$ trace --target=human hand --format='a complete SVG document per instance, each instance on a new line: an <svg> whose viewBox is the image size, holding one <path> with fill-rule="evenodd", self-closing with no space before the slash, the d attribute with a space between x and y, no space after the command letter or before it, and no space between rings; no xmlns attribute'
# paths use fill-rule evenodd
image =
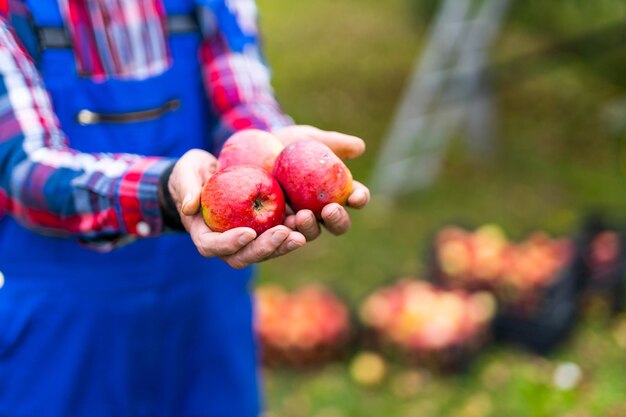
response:
<svg viewBox="0 0 626 417"><path fill-rule="evenodd" d="M198 149L193 149L184 154L175 164L168 182L168 190L177 208L184 226L201 255L205 257L220 257L233 268L240 269L255 263L271 258L284 255L306 244L306 238L302 233L290 229L283 225L272 228L258 236L253 229L244 227L236 228L220 233L212 231L206 224L200 212L200 196L203 185L217 169L217 159L208 152Z"/></svg>
<svg viewBox="0 0 626 417"><path fill-rule="evenodd" d="M365 144L363 140L357 137L336 132L325 131L311 126L301 125L295 125L282 128L272 132L286 146L294 142L304 140L315 140L325 144L338 156L342 159L351 159L360 156L365 150ZM326 229L334 235L340 235L346 233L351 226L350 216L344 207L336 203L331 203L322 210L322 221ZM321 232L320 226L311 210L301 210L287 216L285 222L286 226L303 234L307 241L317 238ZM353 181L353 191L348 200L348 207L360 209L366 206L370 199L370 190L358 181Z"/></svg>

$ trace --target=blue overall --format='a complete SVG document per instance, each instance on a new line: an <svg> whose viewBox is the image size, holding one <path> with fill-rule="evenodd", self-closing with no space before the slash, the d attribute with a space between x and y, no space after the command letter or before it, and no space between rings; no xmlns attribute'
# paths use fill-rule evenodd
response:
<svg viewBox="0 0 626 417"><path fill-rule="evenodd" d="M31 232L7 216L0 220L0 271L6 280L0 291L0 417L87 417L200 416L233 417L258 415L259 405L255 347L251 328L250 269L235 271L219 260L201 258L187 234L173 234L154 239L144 239L104 255L80 246L74 239L50 237ZM197 59L199 33L169 35L174 66L162 75L143 81L109 81L99 84L77 75L72 51L63 49L43 51L38 63L57 114L73 148L86 152L122 152L178 157L191 148L209 148L211 123ZM180 100L181 107L155 120L121 124L79 125L75 117L82 108L111 114L158 108L172 99ZM56 0L29 0L35 23L44 26L62 26ZM190 1L165 1L168 14L190 13L193 7Z"/></svg>

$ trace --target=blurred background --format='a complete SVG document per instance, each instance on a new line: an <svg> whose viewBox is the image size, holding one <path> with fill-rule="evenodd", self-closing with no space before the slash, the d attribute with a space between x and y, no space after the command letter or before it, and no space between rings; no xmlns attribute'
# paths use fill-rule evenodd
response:
<svg viewBox="0 0 626 417"><path fill-rule="evenodd" d="M352 310L355 318L367 295L401 277L431 278L433 241L445 225L460 224L471 230L488 223L512 241L521 242L534 230L570 239L574 252L580 251L582 226L590 214L601 213L608 228L620 231L626 209L626 4L623 0L490 1L493 12L471 19L472 12L481 13L481 2L470 2L464 19L458 19L463 0L327 0L258 1L267 57L273 69L275 90L285 110L298 122L364 137L368 147L365 157L347 163L356 178L377 189L370 207L353 215L353 228L346 237L323 236L295 254L261 265L259 285L277 284L290 291L313 282L328 285ZM443 372L419 361L398 359L367 345L353 347L338 360L313 366L267 366L263 375L267 392L267 417L430 416L626 416L626 315L611 308L610 292L587 304L577 298L574 328L557 346L539 354L513 344L484 342L461 371ZM415 171L393 164L408 156L415 157L404 162ZM432 39L437 26L445 37ZM364 350L375 352L372 357L358 356ZM474 36L479 23L483 36Z"/></svg>

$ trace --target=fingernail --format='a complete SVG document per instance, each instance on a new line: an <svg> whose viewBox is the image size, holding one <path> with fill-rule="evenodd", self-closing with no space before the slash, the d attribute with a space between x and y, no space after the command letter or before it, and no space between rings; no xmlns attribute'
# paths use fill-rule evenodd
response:
<svg viewBox="0 0 626 417"><path fill-rule="evenodd" d="M248 233L241 234L238 240L239 244L243 245L247 244L253 240L254 238L254 236Z"/></svg>
<svg viewBox="0 0 626 417"><path fill-rule="evenodd" d="M273 233L271 238L272 242L272 243L277 245L282 243L287 237L289 233L283 230L280 230Z"/></svg>
<svg viewBox="0 0 626 417"><path fill-rule="evenodd" d="M292 251L300 247L300 246L301 245L294 241L289 241L287 245L287 249L290 251Z"/></svg>

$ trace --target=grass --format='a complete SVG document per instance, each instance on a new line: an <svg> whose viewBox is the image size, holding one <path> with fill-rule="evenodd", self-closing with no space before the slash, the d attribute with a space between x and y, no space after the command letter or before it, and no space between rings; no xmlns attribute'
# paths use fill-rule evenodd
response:
<svg viewBox="0 0 626 417"><path fill-rule="evenodd" d="M376 197L365 211L353 213L353 228L346 237L337 238L326 235L290 256L267 263L261 267L261 281L275 281L293 288L310 281L327 282L356 304L369 290L397 276L422 274L424 255L429 237L437 227L454 219L472 223L497 222L515 237L538 228L557 234L571 233L588 210L599 208L619 220L626 209L624 142L626 132L614 131L606 121L606 107L625 94L616 67L626 62L624 51L617 49L587 60L570 53L549 55L497 78L496 92L500 119L498 141L491 156L479 159L468 153L460 136L452 145L439 180L430 188L410 194L393 204ZM492 347L463 375L444 378L393 366L383 386L367 390L350 382L344 362L308 372L266 371L268 415L274 417L425 416L626 416L625 348L619 322L588 318L579 324L573 338L554 354L542 359L508 347ZM274 2L259 0L268 58L274 70L274 86L285 109L299 122L356 134L367 140L368 154L349 165L356 177L368 181L377 153L425 35L428 19L421 8L406 0L333 0ZM566 0L550 6L541 1L518 2L493 54L497 62L541 50L562 38L626 19L626 7L617 0L588 1ZM583 383L573 391L561 392L550 381L557 362L574 360L584 371Z"/></svg>

